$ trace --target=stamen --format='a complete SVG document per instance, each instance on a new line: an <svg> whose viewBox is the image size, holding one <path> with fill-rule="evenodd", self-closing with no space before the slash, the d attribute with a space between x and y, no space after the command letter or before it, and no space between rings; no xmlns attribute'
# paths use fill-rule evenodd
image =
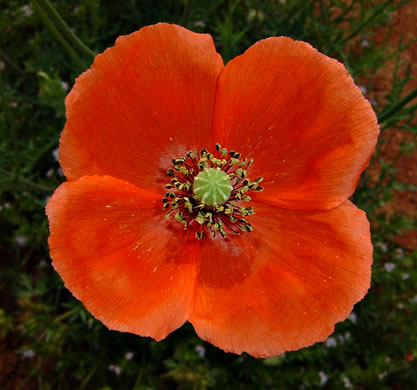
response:
<svg viewBox="0 0 417 390"><path fill-rule="evenodd" d="M244 207L242 202L248 202L252 199L247 193L251 191L263 191L263 187L258 185L263 181L262 176L252 182L247 178L247 171L254 159L240 158L240 153L235 151L228 152L226 148L222 148L220 144L216 144L217 157L202 148L200 152L188 151L186 157L172 158L173 168L167 169L167 175L171 178L171 182L164 187L169 190L162 199L163 209L167 211L166 218L174 213L174 218L183 225L185 230L192 226L196 229L195 237L202 240L207 234L214 237L219 233L221 237L226 237L226 229L236 234L253 231L253 227L244 217L255 214L253 207Z"/></svg>

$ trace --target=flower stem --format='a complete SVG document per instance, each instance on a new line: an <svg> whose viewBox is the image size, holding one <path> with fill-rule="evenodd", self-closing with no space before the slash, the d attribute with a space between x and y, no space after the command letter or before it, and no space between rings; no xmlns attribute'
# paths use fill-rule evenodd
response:
<svg viewBox="0 0 417 390"><path fill-rule="evenodd" d="M185 2L185 6L184 10L180 24L184 27L187 27L192 10L195 4L195 0L186 0Z"/></svg>
<svg viewBox="0 0 417 390"><path fill-rule="evenodd" d="M86 65L71 46L68 43L50 20L47 15L44 11L39 4L37 0L32 0L36 10L47 27L61 44L74 60L77 63L84 69L87 67Z"/></svg>
<svg viewBox="0 0 417 390"><path fill-rule="evenodd" d="M82 55L85 55L88 59L92 61L96 54L81 41L74 33L51 4L48 0L33 0L40 6L47 16L61 31L66 39L73 44L75 48L77 48Z"/></svg>
<svg viewBox="0 0 417 390"><path fill-rule="evenodd" d="M388 119L390 117L395 113L405 106L407 104L413 99L417 97L417 88L416 88L409 94L402 99L396 104L386 111L384 109L378 116L378 122L381 123Z"/></svg>
<svg viewBox="0 0 417 390"><path fill-rule="evenodd" d="M53 319L57 322L59 322L65 319L78 311L80 311L80 307L78 306L74 308L69 310L62 314L54 318L56 319Z"/></svg>
<svg viewBox="0 0 417 390"><path fill-rule="evenodd" d="M19 178L19 180L18 184L23 184L23 186L38 192L48 194L52 194L55 189L55 188L45 186L41 184L35 183L29 180L21 178Z"/></svg>
<svg viewBox="0 0 417 390"><path fill-rule="evenodd" d="M15 175L12 174L5 170L1 168L0 169L0 178L2 177L9 181L11 183L16 186L22 185L24 187L37 192L42 193L48 194L52 194L55 188L48 187L41 184L36 183L21 177L16 178Z"/></svg>

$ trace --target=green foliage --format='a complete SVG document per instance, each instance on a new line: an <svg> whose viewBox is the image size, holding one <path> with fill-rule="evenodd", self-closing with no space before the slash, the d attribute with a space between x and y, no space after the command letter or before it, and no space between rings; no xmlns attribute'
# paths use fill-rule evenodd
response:
<svg viewBox="0 0 417 390"><path fill-rule="evenodd" d="M47 106L53 109L60 116L65 117L65 107L64 102L66 94L67 85L63 83L56 74L53 78L44 72L41 71L37 73L39 78L39 103L43 105Z"/></svg>
<svg viewBox="0 0 417 390"><path fill-rule="evenodd" d="M72 297L50 265L47 244L48 230L44 207L53 190L64 180L56 156L60 132L65 122L64 99L69 87L91 61L87 50L74 46L75 58L41 17L42 0L27 4L14 0L0 0L0 251L3 266L0 272L0 339L16 341L8 347L19 356L25 375L16 385L16 389L134 389L340 389L353 387L359 389L414 389L417 382L417 347L415 336L417 325L417 252L401 248L394 239L405 230L416 227L414 222L405 216L388 214L383 207L393 201L396 192L416 189L396 179L395 163L401 155L415 152L415 142L404 143L394 159L385 162L378 146L374 158L382 167L376 179L365 173L354 196L354 202L366 211L371 222L375 250L372 288L364 300L355 306L354 315L336 326L335 332L328 341L299 351L267 359L255 359L247 355L237 356L225 353L198 338L189 323L162 342L107 330ZM412 65L401 61L401 52L414 42L404 42L396 49L388 45L389 33L380 45L373 41L375 28L391 25L392 15L408 1L310 0L265 1L245 0L197 0L188 19L188 25L193 31L212 33L218 49L226 62L259 40L272 35L285 35L310 42L321 51L344 62L356 80L371 77L390 57L396 60L393 85L387 93L387 106L378 110L384 115L398 105L412 76ZM80 2L57 0L52 4L79 38L96 53L113 44L117 36L135 31L144 25L163 21L177 23L181 20L184 2L170 0L110 2L88 0ZM415 114L417 107L415 100L391 113L381 126L415 131ZM55 25L64 40L69 38ZM398 76L405 66L405 77Z"/></svg>

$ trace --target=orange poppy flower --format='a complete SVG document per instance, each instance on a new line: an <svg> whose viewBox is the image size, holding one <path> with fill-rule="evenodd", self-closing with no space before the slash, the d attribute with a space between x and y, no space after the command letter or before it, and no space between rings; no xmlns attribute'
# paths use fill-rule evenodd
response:
<svg viewBox="0 0 417 390"><path fill-rule="evenodd" d="M379 129L372 109L342 64L321 54L308 44L283 37L274 37L260 41L224 66L209 34L197 34L175 25L157 24L118 39L114 47L97 56L91 68L79 77L66 100L67 120L60 142L60 163L68 181L57 189L47 207L51 233L49 243L54 266L68 288L94 316L111 329L162 339L189 320L201 338L229 352L240 353L244 351L256 357L266 357L301 348L326 339L337 322L344 320L369 289L372 254L369 227L365 214L348 200L375 147Z"/></svg>

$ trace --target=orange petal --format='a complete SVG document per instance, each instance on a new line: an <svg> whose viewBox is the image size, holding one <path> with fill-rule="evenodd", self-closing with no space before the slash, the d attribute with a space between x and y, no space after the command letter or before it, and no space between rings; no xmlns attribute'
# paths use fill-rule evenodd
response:
<svg viewBox="0 0 417 390"><path fill-rule="evenodd" d="M215 140L227 147L241 152L243 156L253 157L255 161L250 173L251 177L264 176L265 191L257 197L283 207L295 209L318 209L335 207L349 197L354 191L360 175L365 168L375 147L379 129L373 110L342 64L318 52L307 43L294 41L289 38L281 37L262 40L250 48L242 55L229 62L219 78L214 124Z"/></svg>
<svg viewBox="0 0 417 390"><path fill-rule="evenodd" d="M135 33L118 38L114 47L97 56L91 69L81 75L66 100L67 120L60 142L60 162L69 181L85 175L110 175L150 189L160 188L166 181L165 173L173 157L179 157L188 150L212 145L212 124L217 78L223 67L222 60L216 52L211 35L197 34L176 25L159 24L143 28Z"/></svg>
<svg viewBox="0 0 417 390"><path fill-rule="evenodd" d="M365 213L348 201L329 211L291 211L260 203L255 205L256 215L250 217L254 232L222 239L203 241L201 245L201 265L196 296L193 311L189 319L199 336L228 352L240 353L246 352L256 357L267 357L308 346L318 341L324 341L334 329L334 324L345 319L351 311L354 304L363 298L370 285L372 254L369 226Z"/></svg>
<svg viewBox="0 0 417 390"><path fill-rule="evenodd" d="M51 234L49 239L50 253L53 260L53 265L75 297L82 301L86 308L109 328L152 337L158 340L162 339L186 321L192 308L199 257L199 247L196 239L183 231L178 223L167 221L163 217L160 198L123 181L111 177L86 176L76 181L64 183L56 191L47 206Z"/></svg>

